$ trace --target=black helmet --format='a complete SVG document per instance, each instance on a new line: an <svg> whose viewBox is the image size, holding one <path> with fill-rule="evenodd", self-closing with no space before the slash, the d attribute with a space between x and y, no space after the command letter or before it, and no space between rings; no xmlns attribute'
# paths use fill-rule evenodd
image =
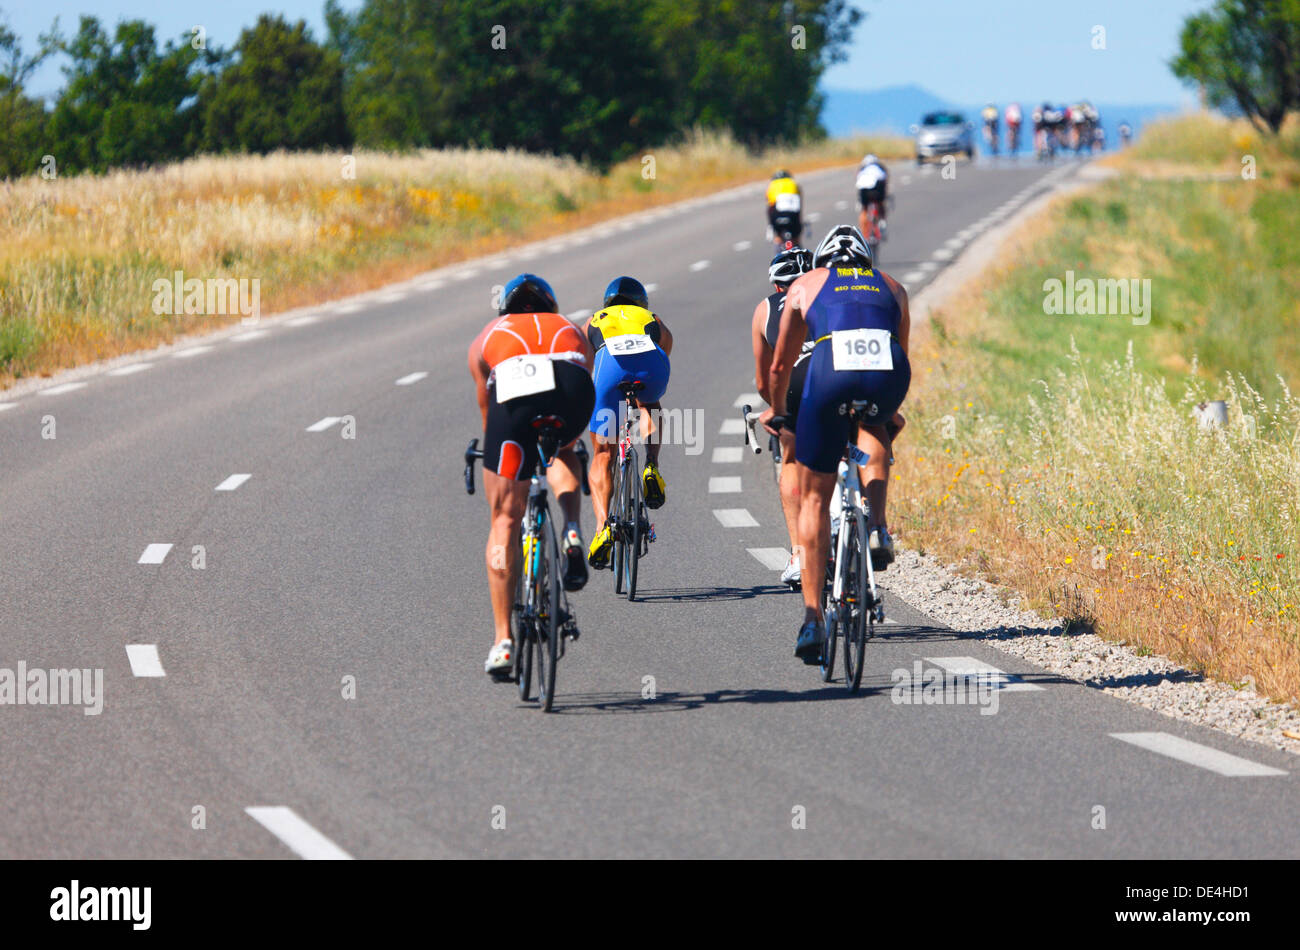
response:
<svg viewBox="0 0 1300 950"><path fill-rule="evenodd" d="M812 253L804 248L795 246L778 252L770 262L768 274L770 283L780 286L787 286L804 273L813 269Z"/></svg>
<svg viewBox="0 0 1300 950"><path fill-rule="evenodd" d="M645 287L637 280L628 276L621 276L610 282L605 291L604 296L603 306L607 308L618 304L626 304L648 309L648 296Z"/></svg>
<svg viewBox="0 0 1300 950"><path fill-rule="evenodd" d="M550 286L544 279L529 273L522 273L514 278L505 285L501 299L499 314L514 313L554 313L559 311L555 296Z"/></svg>
<svg viewBox="0 0 1300 950"><path fill-rule="evenodd" d="M772 176L772 180L777 180L791 177L789 171L783 169L775 172Z"/></svg>

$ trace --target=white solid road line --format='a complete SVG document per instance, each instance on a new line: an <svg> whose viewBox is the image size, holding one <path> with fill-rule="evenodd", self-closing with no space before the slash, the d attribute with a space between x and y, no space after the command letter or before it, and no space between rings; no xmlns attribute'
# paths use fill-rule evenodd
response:
<svg viewBox="0 0 1300 950"><path fill-rule="evenodd" d="M949 656L945 657L925 657L926 662L936 665L957 676L972 678L987 677L998 686L1000 691L1043 691L1043 687L1024 682L1016 675L1007 673L989 664L969 656Z"/></svg>
<svg viewBox="0 0 1300 950"><path fill-rule="evenodd" d="M156 645L150 644L126 644L126 649L133 674L137 677L161 677L165 676Z"/></svg>
<svg viewBox="0 0 1300 950"><path fill-rule="evenodd" d="M216 487L215 491L234 491L251 478L251 474L246 473L231 475Z"/></svg>
<svg viewBox="0 0 1300 950"><path fill-rule="evenodd" d="M716 476L709 479L708 491L711 493L738 493L742 492L742 479L738 476Z"/></svg>
<svg viewBox="0 0 1300 950"><path fill-rule="evenodd" d="M151 368L154 364L146 362L142 362L125 365L108 371L107 375L118 377L131 375Z"/></svg>
<svg viewBox="0 0 1300 950"><path fill-rule="evenodd" d="M208 345L198 345L174 352L172 355L176 358L187 359L205 353L213 348Z"/></svg>
<svg viewBox="0 0 1300 950"><path fill-rule="evenodd" d="M340 422L342 417L326 417L306 428L306 432L318 432L323 431Z"/></svg>
<svg viewBox="0 0 1300 950"><path fill-rule="evenodd" d="M1164 732L1137 732L1133 733L1110 733L1111 737L1153 752L1230 777L1288 775L1285 771L1260 764Z"/></svg>
<svg viewBox="0 0 1300 950"><path fill-rule="evenodd" d="M364 304L360 302L351 302L339 305L336 309L336 312L342 314L349 314L359 312L364 308Z"/></svg>
<svg viewBox="0 0 1300 950"><path fill-rule="evenodd" d="M723 527L732 528L748 528L760 526L757 520L745 509L714 509L712 513Z"/></svg>
<svg viewBox="0 0 1300 950"><path fill-rule="evenodd" d="M69 382L41 390L39 394L46 395L57 395L69 392L85 387L88 384L84 382Z"/></svg>
<svg viewBox="0 0 1300 950"><path fill-rule="evenodd" d="M708 268L711 262L706 259L704 260L700 260L690 265L690 271L694 272L698 272Z"/></svg>
<svg viewBox="0 0 1300 950"><path fill-rule="evenodd" d="M746 548L747 552L767 568L776 571L783 570L789 562L789 552L782 548Z"/></svg>
<svg viewBox="0 0 1300 950"><path fill-rule="evenodd" d="M274 835L291 850L302 858L310 860L350 860L351 856L304 820L287 806L254 806L245 808L246 813Z"/></svg>
<svg viewBox="0 0 1300 950"><path fill-rule="evenodd" d="M745 429L745 423L737 417L727 417L722 422L719 431L719 435L740 435L744 433Z"/></svg>
<svg viewBox="0 0 1300 950"><path fill-rule="evenodd" d="M766 405L761 395L757 393L742 393L737 397L733 403L733 408L740 408L747 405L752 407Z"/></svg>
<svg viewBox="0 0 1300 950"><path fill-rule="evenodd" d="M161 564L174 545L170 543L149 543L137 563L142 564Z"/></svg>
<svg viewBox="0 0 1300 950"><path fill-rule="evenodd" d="M264 329L257 329L244 332L230 337L231 342L245 342L254 340L268 335L269 331Z"/></svg>
<svg viewBox="0 0 1300 950"><path fill-rule="evenodd" d="M402 386L407 386L419 381L427 377L429 373L422 371L416 371L400 378L395 381L395 385Z"/></svg>
<svg viewBox="0 0 1300 950"><path fill-rule="evenodd" d="M718 446L713 449L712 454L711 461L716 464L727 464L740 463L743 458L743 449L739 446Z"/></svg>

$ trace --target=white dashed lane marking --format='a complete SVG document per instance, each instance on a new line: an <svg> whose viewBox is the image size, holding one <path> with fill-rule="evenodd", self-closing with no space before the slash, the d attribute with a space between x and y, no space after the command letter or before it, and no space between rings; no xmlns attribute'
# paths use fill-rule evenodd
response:
<svg viewBox="0 0 1300 950"><path fill-rule="evenodd" d="M149 543L137 563L142 564L161 564L174 545L170 543Z"/></svg>
<svg viewBox="0 0 1300 950"><path fill-rule="evenodd" d="M748 405L752 407L761 406L765 404L760 394L756 393L742 393L737 397L733 403L733 407L738 408Z"/></svg>
<svg viewBox="0 0 1300 950"><path fill-rule="evenodd" d="M716 464L725 464L740 463L743 458L743 449L739 446L718 446L713 449L711 461Z"/></svg>
<svg viewBox="0 0 1300 950"><path fill-rule="evenodd" d="M144 362L130 364L108 371L107 375L118 377L131 375L151 368L155 364Z"/></svg>
<svg viewBox="0 0 1300 950"><path fill-rule="evenodd" d="M918 265L918 269L923 272L931 272L937 270L939 266L939 264L933 261L926 261Z"/></svg>
<svg viewBox="0 0 1300 950"><path fill-rule="evenodd" d="M932 256L935 260L946 261L952 259L955 253L951 250L946 248L942 248L933 252Z"/></svg>
<svg viewBox="0 0 1300 950"><path fill-rule="evenodd" d="M565 316L572 321L578 321L583 320L592 315L593 311L589 309L581 309L568 314Z"/></svg>
<svg viewBox="0 0 1300 950"><path fill-rule="evenodd" d="M287 806L254 806L245 808L246 813L274 835L299 857L310 860L351 860L350 855L303 819Z"/></svg>
<svg viewBox="0 0 1300 950"><path fill-rule="evenodd" d="M820 212L811 212L806 216L806 220L810 223L815 223L820 220L822 216Z"/></svg>
<svg viewBox="0 0 1300 950"><path fill-rule="evenodd" d="M16 403L0 403L0 411L7 410L15 407Z"/></svg>
<svg viewBox="0 0 1300 950"><path fill-rule="evenodd" d="M400 378L395 381L395 385L402 386L408 386L425 378L428 376L428 372L418 371L409 374Z"/></svg>
<svg viewBox="0 0 1300 950"><path fill-rule="evenodd" d="M715 517L723 527L732 528L745 528L756 527L760 525L746 509L714 509L713 513Z"/></svg>
<svg viewBox="0 0 1300 950"><path fill-rule="evenodd" d="M651 282L653 283L647 283L643 285L647 293L655 292L658 288L658 284Z"/></svg>
<svg viewBox="0 0 1300 950"><path fill-rule="evenodd" d="M742 479L738 476L716 476L709 479L708 491L711 493L740 493L742 490Z"/></svg>
<svg viewBox="0 0 1300 950"><path fill-rule="evenodd" d="M1263 765L1165 732L1137 732L1133 733L1111 733L1111 737L1147 750L1229 777L1287 775L1286 771Z"/></svg>
<svg viewBox="0 0 1300 950"><path fill-rule="evenodd" d="M137 677L161 677L165 676L156 645L150 644L128 644L125 648L127 652L133 675Z"/></svg>
<svg viewBox="0 0 1300 950"><path fill-rule="evenodd" d="M340 422L342 417L326 417L306 428L306 432L318 432L323 431Z"/></svg>
<svg viewBox="0 0 1300 950"><path fill-rule="evenodd" d="M708 268L711 262L707 260L700 260L690 265L690 271L694 272L698 272Z"/></svg>
<svg viewBox="0 0 1300 950"><path fill-rule="evenodd" d="M745 423L737 417L727 417L722 422L719 431L719 435L742 435L745 430Z"/></svg>
<svg viewBox="0 0 1300 950"><path fill-rule="evenodd" d="M789 552L782 548L746 548L747 552L767 568L774 571L783 570L789 562Z"/></svg>
<svg viewBox="0 0 1300 950"><path fill-rule="evenodd" d="M251 478L251 474L245 473L231 475L216 487L215 491L233 491L237 489Z"/></svg>
<svg viewBox="0 0 1300 950"><path fill-rule="evenodd" d="M1043 691L1042 687L1022 681L1017 675L1007 673L989 664L969 656L948 656L946 657L926 657L926 661L940 667L956 676L971 678L987 677L992 685L996 685L1000 691Z"/></svg>
<svg viewBox="0 0 1300 950"><path fill-rule="evenodd" d="M904 285L913 283L924 279L926 275L924 271L914 270L903 276L902 281Z"/></svg>
<svg viewBox="0 0 1300 950"><path fill-rule="evenodd" d="M846 210L849 206L849 201L841 200L836 202L835 206L836 210Z"/></svg>
<svg viewBox="0 0 1300 950"><path fill-rule="evenodd" d="M752 245L752 241L744 240L733 244L733 249L737 252L742 252L749 249Z"/></svg>
<svg viewBox="0 0 1300 950"><path fill-rule="evenodd" d="M87 384L84 382L70 382L41 390L39 394L46 395L57 395L69 392L85 387Z"/></svg>

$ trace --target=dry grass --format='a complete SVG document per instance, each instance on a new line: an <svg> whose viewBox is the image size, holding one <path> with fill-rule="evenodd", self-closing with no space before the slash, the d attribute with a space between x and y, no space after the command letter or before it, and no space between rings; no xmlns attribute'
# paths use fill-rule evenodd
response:
<svg viewBox="0 0 1300 950"><path fill-rule="evenodd" d="M1055 205L1011 240L1001 266L990 271L916 333L913 364L920 369L908 401L911 437L899 445L901 483L892 512L900 534L912 545L939 552L1106 636L1171 656L1191 668L1234 684L1252 675L1261 691L1277 699L1300 700L1300 403L1287 384L1300 376L1300 352L1291 342L1297 320L1293 235L1300 224L1300 199L1287 171L1293 140L1254 142L1260 164L1277 172L1254 183L1188 185L1140 178L1142 152L1124 158L1125 177ZM1157 302L1150 327L1136 327L1125 317L1062 317L1043 314L1043 279L1069 269L1090 275L1152 277ZM1223 398L1230 406L1227 427L1204 432L1191 419L1194 404ZM1175 128L1160 136L1191 141L1205 130ZM1168 161L1163 144L1144 161Z"/></svg>
<svg viewBox="0 0 1300 950"><path fill-rule="evenodd" d="M503 151L443 150L406 154L356 153L354 178L344 176L344 154L280 154L264 157L202 157L147 172L128 171L47 180L34 176L0 185L0 384L167 341L179 335L232 321L224 315L161 315L153 313L152 281L181 269L186 277L259 279L264 314L315 303L405 278L440 265L591 224L608 217L755 178L780 163L799 171L843 163L873 149L885 155L905 152L906 142L880 139L831 140L811 146L753 155L724 137L698 134L680 146L652 150L656 177L647 181L638 158L600 176L570 160Z"/></svg>

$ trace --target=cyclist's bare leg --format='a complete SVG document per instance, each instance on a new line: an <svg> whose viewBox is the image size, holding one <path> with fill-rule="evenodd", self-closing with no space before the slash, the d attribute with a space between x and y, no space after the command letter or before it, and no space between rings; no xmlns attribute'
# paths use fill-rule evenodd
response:
<svg viewBox="0 0 1300 950"><path fill-rule="evenodd" d="M640 423L640 430L645 449L646 461L657 466L660 448L660 428L659 424L662 408L661 402L657 402L641 404Z"/></svg>
<svg viewBox="0 0 1300 950"><path fill-rule="evenodd" d="M799 543L798 537L799 499L799 467L795 459L795 436L786 426L780 431L780 440L782 455L782 464L779 487L780 498L790 540L792 555L796 550Z"/></svg>
<svg viewBox="0 0 1300 950"><path fill-rule="evenodd" d="M867 528L887 527L886 509L891 446L884 428L879 426L860 427L857 443L858 447L869 455L869 464L860 467L859 476L865 488L871 513L871 521Z"/></svg>
<svg viewBox="0 0 1300 950"><path fill-rule="evenodd" d="M495 643L510 638L510 618L520 566L520 544L521 522L526 509L529 483L507 479L485 469L484 474L485 493L489 503L491 520L486 552L486 563L495 630Z"/></svg>
<svg viewBox="0 0 1300 950"><path fill-rule="evenodd" d="M860 233L865 236L869 234L870 223L867 209L868 205L865 204L860 207L858 222L858 228Z"/></svg>
<svg viewBox="0 0 1300 950"><path fill-rule="evenodd" d="M800 501L798 523L800 543L801 565L804 571L802 589L805 606L805 621L822 619L820 600L823 586L820 582L829 556L830 533L829 500L836 487L836 475L817 472L798 464Z"/></svg>
<svg viewBox="0 0 1300 950"><path fill-rule="evenodd" d="M613 441L606 441L598 434L592 433L593 452L588 473L596 532L605 526L613 490L613 467L617 456L616 451L617 443Z"/></svg>
<svg viewBox="0 0 1300 950"><path fill-rule="evenodd" d="M558 453L553 463L547 472L548 483L564 517L565 523L580 521L580 499L581 469L574 447L571 445Z"/></svg>

